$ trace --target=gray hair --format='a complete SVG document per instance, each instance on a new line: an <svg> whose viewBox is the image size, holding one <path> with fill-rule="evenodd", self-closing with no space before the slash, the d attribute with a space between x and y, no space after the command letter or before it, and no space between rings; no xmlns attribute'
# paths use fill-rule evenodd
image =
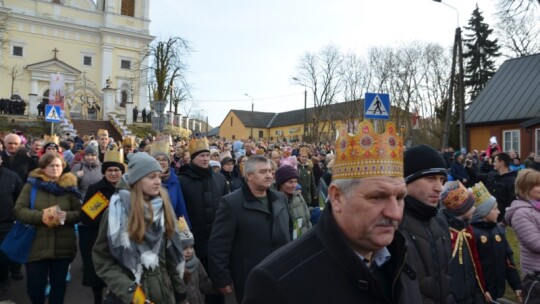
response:
<svg viewBox="0 0 540 304"><path fill-rule="evenodd" d="M263 156L259 155L255 155L251 157L250 157L244 166L244 176L245 176L250 173L255 173L257 164L267 164L271 166L270 160L267 158Z"/></svg>
<svg viewBox="0 0 540 304"><path fill-rule="evenodd" d="M341 179L333 180L330 185L336 185L343 193L348 194L346 193L351 193L352 188L353 188L360 185L362 180L361 178L355 178L351 179Z"/></svg>

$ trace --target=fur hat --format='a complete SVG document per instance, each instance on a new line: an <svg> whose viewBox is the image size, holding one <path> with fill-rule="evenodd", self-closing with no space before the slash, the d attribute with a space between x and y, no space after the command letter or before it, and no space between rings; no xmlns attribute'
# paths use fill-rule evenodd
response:
<svg viewBox="0 0 540 304"><path fill-rule="evenodd" d="M439 175L447 176L446 162L440 153L433 148L427 145L419 145L406 150L404 157L404 174L406 183L408 184L420 178L428 176Z"/></svg>
<svg viewBox="0 0 540 304"><path fill-rule="evenodd" d="M297 168L289 165L283 165L278 168L275 173L275 179L276 187L278 190L281 185L289 180L294 178L298 179L298 172Z"/></svg>
<svg viewBox="0 0 540 304"><path fill-rule="evenodd" d="M449 181L444 184L443 190L441 194L441 199L444 204L446 208L446 212L453 216L458 216L462 215L466 213L473 207L475 200L474 195L459 181Z"/></svg>
<svg viewBox="0 0 540 304"><path fill-rule="evenodd" d="M161 172L162 170L160 164L152 157L146 153L142 152L138 152L140 153L135 153L129 162L128 168L128 172L124 175L126 180L130 186L134 184L143 178L147 175L156 172Z"/></svg>

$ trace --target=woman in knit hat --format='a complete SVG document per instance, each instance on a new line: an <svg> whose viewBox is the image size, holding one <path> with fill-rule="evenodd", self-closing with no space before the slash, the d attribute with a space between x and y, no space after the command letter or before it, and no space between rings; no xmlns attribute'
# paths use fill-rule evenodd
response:
<svg viewBox="0 0 540 304"><path fill-rule="evenodd" d="M94 304L101 304L103 300L103 291L106 285L96 274L92 257L92 249L98 234L99 228L103 214L107 207L112 196L116 191L116 186L125 172L125 167L123 163L124 154L122 150L112 146L105 152L104 161L101 167L101 171L103 178L99 181L89 186L84 197L81 215L81 222L78 227L79 237L79 245L84 269L83 273L82 282L83 286L87 286L92 288L94 299Z"/></svg>
<svg viewBox="0 0 540 304"><path fill-rule="evenodd" d="M105 211L96 242L93 249L93 258L96 272L109 288L107 296L113 303L143 303L147 301L155 303L178 303L186 298L186 290L181 275L184 265L183 252L175 214L171 206L167 192L161 185L162 168L157 160L145 153L139 152L134 155L128 166L128 172L122 178L124 185L120 186L118 192L112 196L109 208Z"/></svg>
<svg viewBox="0 0 540 304"><path fill-rule="evenodd" d="M98 159L97 155L97 151L94 147L89 145L84 151L84 156L81 162L75 165L71 169L72 173L77 176L78 186L82 196L85 197L86 192L89 186L96 183L102 179L101 164Z"/></svg>
<svg viewBox="0 0 540 304"><path fill-rule="evenodd" d="M289 211L294 224L293 239L299 237L311 227L310 217L310 213L306 203L301 194L294 190L298 184L298 172L296 168L288 165L283 165L278 168L275 173L275 181L276 189L282 192L287 196L288 200Z"/></svg>
<svg viewBox="0 0 540 304"><path fill-rule="evenodd" d="M475 198L475 204L476 208L471 221L484 276L486 287L494 301L504 296L507 282L515 292L517 297L521 301L522 290L520 277L513 258L513 253L509 245L505 236L505 230L501 225L497 223L497 219L500 212L497 205L496 198L492 196L482 182L476 184L471 190Z"/></svg>
<svg viewBox="0 0 540 304"><path fill-rule="evenodd" d="M452 255L450 263L451 289L456 303L491 303L491 297L486 288L482 270L481 263L479 259L475 240L473 236L473 230L469 223L475 209L474 203L475 201L474 195L459 181L450 181L445 183L441 196L441 200L445 206L444 213L450 228L450 232L452 249Z"/></svg>

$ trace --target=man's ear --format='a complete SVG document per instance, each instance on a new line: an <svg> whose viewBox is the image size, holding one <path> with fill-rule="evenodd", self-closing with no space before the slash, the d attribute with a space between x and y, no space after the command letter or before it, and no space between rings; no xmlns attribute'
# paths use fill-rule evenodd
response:
<svg viewBox="0 0 540 304"><path fill-rule="evenodd" d="M328 189L328 197L333 211L338 212L340 212L342 206L343 194L340 188L334 184L331 184Z"/></svg>

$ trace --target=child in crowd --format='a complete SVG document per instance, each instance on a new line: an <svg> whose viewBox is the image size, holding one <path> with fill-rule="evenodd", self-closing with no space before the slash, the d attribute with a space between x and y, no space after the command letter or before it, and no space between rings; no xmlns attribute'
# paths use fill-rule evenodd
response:
<svg viewBox="0 0 540 304"><path fill-rule="evenodd" d="M451 289L456 303L492 303L491 297L485 286L481 264L478 258L478 254L472 229L468 222L471 218L475 209L474 203L475 198L460 181L451 181L445 183L441 196L441 200L445 205L444 213L450 228L452 256L450 263Z"/></svg>
<svg viewBox="0 0 540 304"><path fill-rule="evenodd" d="M194 247L194 238L184 218L180 216L179 220L179 224L181 240L185 261L185 270L183 276L184 282L187 288L187 303L192 304L205 304L205 298L204 294L220 294L213 286L202 264L195 254Z"/></svg>
<svg viewBox="0 0 540 304"><path fill-rule="evenodd" d="M500 298L504 295L507 281L516 294L517 298L521 301L521 285L520 278L513 259L513 253L505 237L505 229L497 223L497 218L500 212L497 205L495 197L491 195L482 182L473 186L471 190L475 198L475 210L471 222L483 271L486 287L494 301Z"/></svg>

